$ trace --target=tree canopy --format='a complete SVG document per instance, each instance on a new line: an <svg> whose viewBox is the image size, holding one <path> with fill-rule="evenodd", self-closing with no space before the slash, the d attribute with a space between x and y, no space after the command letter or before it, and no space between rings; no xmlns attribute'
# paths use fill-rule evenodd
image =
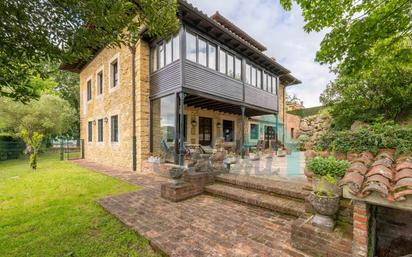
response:
<svg viewBox="0 0 412 257"><path fill-rule="evenodd" d="M285 9L291 9L292 2L299 4L302 9L304 18L306 22L304 29L308 32L326 30L327 32L321 43L315 59L319 63L329 65L332 72L337 73L337 79L329 84L320 99L322 103L329 106L337 128L347 128L356 120L371 122L378 119L397 120L412 111L412 40L411 4L409 0L372 0L368 1L354 0L280 0Z"/></svg>
<svg viewBox="0 0 412 257"><path fill-rule="evenodd" d="M23 131L27 131L27 133L32 134L36 132L46 135L60 135L68 132L72 129L72 125L76 118L75 110L71 107L67 101L60 98L59 96L43 94L39 99L31 101L27 104L14 101L8 98L0 98L0 128L2 131L11 133L17 135Z"/></svg>
<svg viewBox="0 0 412 257"><path fill-rule="evenodd" d="M61 62L72 63L79 59L88 60L96 50L109 45L130 45L130 42L136 42L140 37L142 27L149 36L164 36L178 28L176 1L154 0L82 0L78 1L68 0L44 0L22 1L5 0L0 2L0 33L3 37L0 37L0 96L4 96L25 102L40 95L38 88L34 87L30 80L34 77L46 78L48 74L44 67L43 63L54 62Z"/></svg>

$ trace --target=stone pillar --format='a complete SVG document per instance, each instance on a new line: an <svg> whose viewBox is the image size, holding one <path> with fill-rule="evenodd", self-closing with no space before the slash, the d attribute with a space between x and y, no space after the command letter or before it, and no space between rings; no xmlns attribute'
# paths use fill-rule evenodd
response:
<svg viewBox="0 0 412 257"><path fill-rule="evenodd" d="M353 220L353 234L352 257L368 257L368 238L369 220L369 216L368 207L366 203L362 201L354 201Z"/></svg>

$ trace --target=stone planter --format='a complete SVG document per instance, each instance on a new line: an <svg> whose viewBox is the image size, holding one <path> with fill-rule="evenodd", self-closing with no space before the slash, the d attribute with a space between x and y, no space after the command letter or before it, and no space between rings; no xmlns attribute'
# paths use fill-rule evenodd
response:
<svg viewBox="0 0 412 257"><path fill-rule="evenodd" d="M314 174L313 173L309 168L305 167L304 171L304 175L306 176L308 182L311 183L312 183Z"/></svg>
<svg viewBox="0 0 412 257"><path fill-rule="evenodd" d="M176 185L182 184L184 182L181 179L184 173L184 167L179 166L175 165L174 167L170 168L169 173L171 179L173 184Z"/></svg>
<svg viewBox="0 0 412 257"><path fill-rule="evenodd" d="M313 192L308 196L308 199L316 213L312 221L313 225L329 231L331 231L334 229L335 223L334 217L339 209L339 202L340 198L339 195L329 196L325 196L319 195Z"/></svg>
<svg viewBox="0 0 412 257"><path fill-rule="evenodd" d="M260 160L260 158L259 154L253 153L249 153L249 158L251 161L255 161Z"/></svg>
<svg viewBox="0 0 412 257"><path fill-rule="evenodd" d="M315 176L314 176L312 172L311 182L312 180L312 190L315 192L319 191L330 192L336 195L341 196L342 194L342 190L338 185L337 183L333 184L331 184L327 181L321 177ZM308 172L310 176L310 170L306 171L307 170L306 167L304 173ZM340 179L336 180L339 181L340 181Z"/></svg>

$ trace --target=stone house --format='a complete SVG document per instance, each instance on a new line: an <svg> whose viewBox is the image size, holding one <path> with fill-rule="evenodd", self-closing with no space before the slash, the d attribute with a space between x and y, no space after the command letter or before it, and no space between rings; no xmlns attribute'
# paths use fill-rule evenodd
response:
<svg viewBox="0 0 412 257"><path fill-rule="evenodd" d="M61 69L80 73L80 109L81 137L84 141L85 159L105 164L136 170L141 170L144 161L151 155L158 155L166 148L174 152L174 159L176 163L182 162L184 144L213 145L216 138L224 136L226 143L243 145L246 141L246 135L253 134L256 128L252 120L255 116L269 115L280 124L285 123L285 87L302 83L274 59L265 55L265 47L217 12L211 18L185 1L180 0L178 16L181 24L179 32L167 40L159 38L141 40L136 47L136 71L135 106L133 106L132 77L132 55L127 47L100 49L89 62L80 61L77 63L61 65ZM279 139L277 125L273 124L273 130L265 139ZM133 123L133 110L136 110L135 123Z"/></svg>

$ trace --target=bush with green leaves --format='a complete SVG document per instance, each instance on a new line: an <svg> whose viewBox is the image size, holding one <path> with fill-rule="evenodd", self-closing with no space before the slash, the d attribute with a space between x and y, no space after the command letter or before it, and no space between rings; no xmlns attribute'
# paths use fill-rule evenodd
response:
<svg viewBox="0 0 412 257"><path fill-rule="evenodd" d="M349 162L344 160L338 160L332 156L330 156L325 158L323 157L316 157L307 161L306 165L308 169L310 169L316 176L321 177L327 179L337 179L341 178L349 167Z"/></svg>
<svg viewBox="0 0 412 257"><path fill-rule="evenodd" d="M352 130L334 131L332 130L323 135L317 143L315 148L322 150L327 150L345 153L352 152L359 153L364 151L368 151L376 154L379 149L387 148L396 149L396 154L405 154L412 153L412 126L402 126L393 122L377 122L367 127L363 127L353 131Z"/></svg>

